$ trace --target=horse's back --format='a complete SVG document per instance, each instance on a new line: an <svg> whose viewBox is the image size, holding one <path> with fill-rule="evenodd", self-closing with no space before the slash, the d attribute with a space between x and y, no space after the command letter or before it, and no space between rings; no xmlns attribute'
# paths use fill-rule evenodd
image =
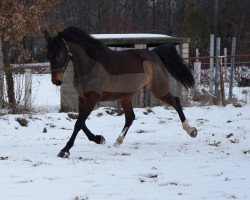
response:
<svg viewBox="0 0 250 200"><path fill-rule="evenodd" d="M143 64L143 59L139 57L132 51L125 50L127 51L112 51L110 52L106 55L102 56L99 62L101 62L100 63L110 75L132 74L143 73L144 73Z"/></svg>

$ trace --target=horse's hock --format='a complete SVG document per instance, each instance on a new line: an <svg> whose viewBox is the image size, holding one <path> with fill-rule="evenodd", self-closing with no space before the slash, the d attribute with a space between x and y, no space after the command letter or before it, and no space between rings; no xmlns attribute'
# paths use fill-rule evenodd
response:
<svg viewBox="0 0 250 200"><path fill-rule="evenodd" d="M112 49L117 51L122 50L135 48L136 49L150 49L157 46L164 44L175 44L177 49L184 59L189 59L189 47L190 39L186 38L181 38L171 37L166 35L152 34L94 34L92 36L100 40ZM70 61L64 75L64 82L61 87L61 111L78 111L78 95L73 86L73 65ZM158 106L163 104L159 99L154 98L149 88L144 88L134 96L133 103L134 107ZM180 86L172 77L169 73L171 91L174 95L180 97L183 105L188 105L188 92L185 88ZM119 106L116 101L109 101L105 102L100 102L98 106L115 107Z"/></svg>

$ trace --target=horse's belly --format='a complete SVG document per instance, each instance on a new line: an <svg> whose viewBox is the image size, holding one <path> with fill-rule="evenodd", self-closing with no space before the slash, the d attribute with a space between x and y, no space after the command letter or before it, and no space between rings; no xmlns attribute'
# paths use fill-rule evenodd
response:
<svg viewBox="0 0 250 200"><path fill-rule="evenodd" d="M135 74L129 74L113 75L109 75L104 84L103 91L108 92L131 93L133 93L141 89L141 88L149 83L149 79L147 75L144 73L137 73Z"/></svg>
<svg viewBox="0 0 250 200"><path fill-rule="evenodd" d="M134 92L130 93L113 92L103 92L101 96L101 101L109 101L121 99L132 95L134 94Z"/></svg>

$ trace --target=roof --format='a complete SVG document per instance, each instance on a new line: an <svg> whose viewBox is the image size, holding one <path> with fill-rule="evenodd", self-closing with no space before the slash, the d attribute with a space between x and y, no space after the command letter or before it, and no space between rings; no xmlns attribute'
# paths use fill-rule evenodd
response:
<svg viewBox="0 0 250 200"><path fill-rule="evenodd" d="M142 33L136 34L138 33L134 33L130 34L93 34L91 35L97 39L115 39L128 38L126 39L131 38L135 39L142 38L164 38L169 37L171 36L160 34L154 34Z"/></svg>
<svg viewBox="0 0 250 200"><path fill-rule="evenodd" d="M173 43L177 44L182 43L190 43L190 39L188 38L184 38L174 37L166 35L160 34L138 33L134 33L136 34L92 34L91 36L95 38L100 40L107 45L114 46L124 45L141 44L148 44L152 45L155 44L155 45L167 43Z"/></svg>

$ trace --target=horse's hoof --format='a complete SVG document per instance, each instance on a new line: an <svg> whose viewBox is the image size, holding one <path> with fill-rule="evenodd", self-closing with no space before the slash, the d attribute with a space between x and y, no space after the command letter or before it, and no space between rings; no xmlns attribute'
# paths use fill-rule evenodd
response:
<svg viewBox="0 0 250 200"><path fill-rule="evenodd" d="M112 145L116 148L119 148L120 145L122 145L117 142L116 142Z"/></svg>
<svg viewBox="0 0 250 200"><path fill-rule="evenodd" d="M105 144L106 142L105 138L101 135L96 135L95 140L96 143L99 144Z"/></svg>
<svg viewBox="0 0 250 200"><path fill-rule="evenodd" d="M198 133L196 128L195 127L191 128L193 129L191 133L190 134L191 137L194 138L197 136L197 132Z"/></svg>
<svg viewBox="0 0 250 200"><path fill-rule="evenodd" d="M56 156L59 157L64 158L68 158L70 154L70 152L68 151L64 152L66 151L60 151L60 153Z"/></svg>
<svg viewBox="0 0 250 200"><path fill-rule="evenodd" d="M194 127L190 127L190 126L187 121L184 121L182 124L183 128L188 134L190 136L194 138L197 136L197 129Z"/></svg>

